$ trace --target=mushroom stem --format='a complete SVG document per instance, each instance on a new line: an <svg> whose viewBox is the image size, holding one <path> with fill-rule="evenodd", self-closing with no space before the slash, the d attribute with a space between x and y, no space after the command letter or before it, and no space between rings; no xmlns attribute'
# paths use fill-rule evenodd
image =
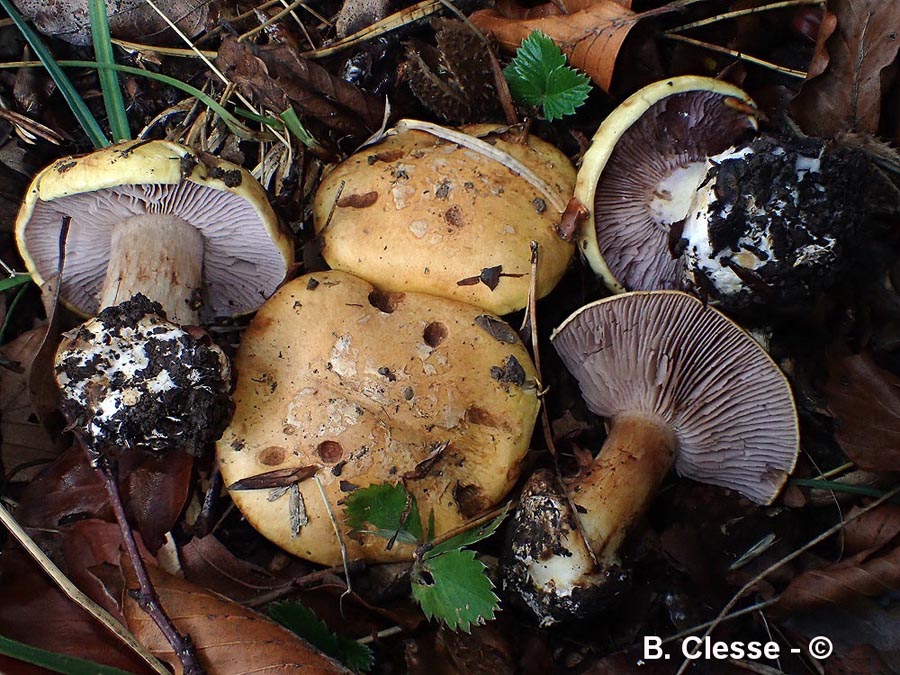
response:
<svg viewBox="0 0 900 675"><path fill-rule="evenodd" d="M677 439L670 427L658 416L650 414L623 414L614 418L607 438L595 462L569 488L569 495L576 508L584 535L599 563L608 565L618 563L618 549L633 524L644 512L674 462Z"/></svg>
<svg viewBox="0 0 900 675"><path fill-rule="evenodd" d="M198 314L191 298L201 286L204 246L203 237L197 229L182 219L174 216L150 214L132 217L117 225L112 233L110 261L100 296L101 309L130 299L139 292L162 305L168 319L179 325L198 324Z"/></svg>

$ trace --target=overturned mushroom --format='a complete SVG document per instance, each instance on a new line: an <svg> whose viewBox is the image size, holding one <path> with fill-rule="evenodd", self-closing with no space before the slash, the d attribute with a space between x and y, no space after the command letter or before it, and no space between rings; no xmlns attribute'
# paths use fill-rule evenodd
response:
<svg viewBox="0 0 900 675"><path fill-rule="evenodd" d="M24 261L39 283L58 271L60 234L64 217L70 217L61 299L79 314L90 315L141 292L162 305L168 319L183 324L253 311L278 287L294 257L290 240L282 231L261 187L245 169L207 155L199 156L186 147L166 141L131 141L83 156L60 159L34 177L16 221L17 242Z"/></svg>
<svg viewBox="0 0 900 675"><path fill-rule="evenodd" d="M670 252L670 229L675 228L676 241L695 193L707 175L708 158L727 152L753 134L757 126L755 105L745 92L724 82L704 77L684 76L657 82L637 91L610 114L598 128L578 172L575 196L588 212L579 233L579 246L593 269L612 291L680 288L680 262Z"/></svg>
<svg viewBox="0 0 900 675"><path fill-rule="evenodd" d="M797 417L789 385L780 370L756 342L723 315L688 294L674 291L628 293L596 302L574 313L555 332L551 340L568 368L575 376L590 410L611 420L608 437L593 464L570 481L563 496L546 472L536 475L525 489L514 522L511 550L505 569L505 586L545 624L598 611L606 600L622 590L627 576L619 557L619 547L673 465L679 474L702 482L734 489L758 504L769 503L779 491L796 462L799 441Z"/></svg>
<svg viewBox="0 0 900 675"><path fill-rule="evenodd" d="M329 512L334 515L350 556L372 561L401 559L410 554L410 546L398 544L387 551L383 540L367 535L355 540L343 523L342 497L352 490L372 484L403 481L420 506L422 523L433 513L437 536L495 505L507 494L517 479L539 407L534 372L528 353L508 326L471 305L422 294L384 292L351 275L337 271L306 275L283 286L260 310L244 335L236 362L235 418L216 446L225 485L246 484L246 479L276 472L289 474L298 485L305 518L298 534L291 523L290 500L271 489L232 489L231 496L247 519L263 535L295 555L327 565L341 562L339 543ZM310 472L293 470L312 466L319 469L314 480L305 480ZM321 497L315 481L323 486L327 502Z"/></svg>
<svg viewBox="0 0 900 675"><path fill-rule="evenodd" d="M315 228L322 238L324 259L334 268L360 276L384 290L423 292L471 303L501 315L524 307L527 302L532 240L540 245L537 296L549 294L564 272L575 248L558 233L561 213L572 194L576 172L564 154L533 135L522 141L504 127L474 125L453 133L459 138L475 138L486 143L490 153L417 130L401 129L375 146L367 147L332 170L323 180L314 200ZM484 270L496 271L496 284L478 281ZM535 178L529 181L513 164L523 165Z"/></svg>

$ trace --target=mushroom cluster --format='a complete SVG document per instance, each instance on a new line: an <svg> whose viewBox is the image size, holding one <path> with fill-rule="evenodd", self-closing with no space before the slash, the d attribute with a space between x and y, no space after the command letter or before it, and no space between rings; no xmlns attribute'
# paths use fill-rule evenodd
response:
<svg viewBox="0 0 900 675"><path fill-rule="evenodd" d="M507 589L545 624L596 612L628 582L618 553L629 531L648 506L659 485L673 466L679 474L706 483L733 489L759 504L769 503L780 490L795 464L799 447L798 423L790 386L782 373L757 342L721 313L688 294L678 291L632 292L601 300L578 310L555 331L551 339L567 368L574 374L590 410L610 420L609 434L595 462L562 487L545 471L534 476L524 490L515 518L504 579Z"/></svg>
<svg viewBox="0 0 900 675"><path fill-rule="evenodd" d="M444 138L420 130L399 128L377 145L368 147L347 159L325 176L317 192L314 205L315 225L323 243L323 256L332 268L359 275L385 291L416 291L472 303L500 316L527 305L532 241L540 247L536 295L541 298L552 290L564 273L575 249L559 232L561 214L574 191L575 171L565 154L531 134L524 140L504 127L474 124Z"/></svg>
<svg viewBox="0 0 900 675"><path fill-rule="evenodd" d="M291 517L291 500L278 489L230 490L234 501L257 531L291 553L322 564L339 564L341 539L351 557L375 561L409 558L410 546L398 544L388 551L383 540L368 535L352 539L338 503L351 491L374 484L401 481L416 498L424 523L432 512L436 537L497 504L515 484L530 440L539 405L534 369L526 349L509 326L472 305L419 293L385 292L350 274L332 271L305 275L286 284L260 309L245 333L234 364L239 376L234 394L236 408L232 422L217 444L218 459L226 486L273 472L297 481L301 514ZM316 473L316 480L307 480L306 466Z"/></svg>
<svg viewBox="0 0 900 675"><path fill-rule="evenodd" d="M576 197L590 214L580 231L580 246L589 262L612 290L690 289L725 309L739 309L758 304L786 306L801 304L831 286L859 261L867 221L873 216L898 210L897 190L862 151L814 139L757 135L757 110L745 92L721 81L689 76L657 82L633 94L601 124L579 170Z"/></svg>

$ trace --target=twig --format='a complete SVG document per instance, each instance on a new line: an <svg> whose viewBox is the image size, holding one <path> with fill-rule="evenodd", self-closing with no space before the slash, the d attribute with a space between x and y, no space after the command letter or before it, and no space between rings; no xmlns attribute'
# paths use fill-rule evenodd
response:
<svg viewBox="0 0 900 675"><path fill-rule="evenodd" d="M348 553L346 547L340 528L322 483L317 474L312 476L316 484L338 541L343 567L345 572L346 588L340 597L342 602L347 595L352 593L351 579L349 571L350 566Z"/></svg>
<svg viewBox="0 0 900 675"><path fill-rule="evenodd" d="M748 591L774 571L797 558L806 551L829 538L844 528L849 523L879 506L900 493L900 486L897 486L861 509L809 541L798 549L774 563L746 583L727 603L713 622L709 626L704 633L703 638L708 637L734 606ZM682 675L690 664L690 660L684 659L675 675Z"/></svg>
<svg viewBox="0 0 900 675"><path fill-rule="evenodd" d="M543 378L542 373L537 324L537 281L539 257L540 253L538 241L531 241L531 259L530 282L527 304L527 311L526 315L530 324L531 342L535 368L538 380L538 394L541 404L541 420L544 437L549 451L554 458L557 456L555 445L552 435L552 430L546 405L544 399Z"/></svg>
<svg viewBox="0 0 900 675"><path fill-rule="evenodd" d="M363 645L372 643L374 640L392 636L404 632L404 628L400 626L395 626L381 630L377 632L359 639L356 642Z"/></svg>
<svg viewBox="0 0 900 675"><path fill-rule="evenodd" d="M825 0L783 0L783 1L757 7L743 9L724 13L691 23L681 25L665 31L666 35L672 34L691 29L713 24L725 20L742 16L765 12L773 10L795 6L812 5L824 4Z"/></svg>
<svg viewBox="0 0 900 675"><path fill-rule="evenodd" d="M165 611L151 582L142 558L139 552L122 503L116 478L117 472L114 463L105 457L97 459L97 455L79 438L82 445L91 462L101 474L109 499L122 534L126 552L135 571L139 585L139 590L136 597L138 604L153 620L173 649L183 667L185 675L204 675L205 671L199 663L196 652L188 634L183 637Z"/></svg>
<svg viewBox="0 0 900 675"><path fill-rule="evenodd" d="M805 79L808 74L804 71L796 70L782 66L730 49L677 34L663 33L663 37L671 40L678 41L712 51L728 55L743 61L764 67L789 76L801 79Z"/></svg>
<svg viewBox="0 0 900 675"><path fill-rule="evenodd" d="M35 543L4 506L0 502L0 520L18 542L67 597L81 607L96 619L118 639L142 658L152 670L160 675L171 675L170 671L139 642L125 627L103 608L92 600L73 584L43 551Z"/></svg>
<svg viewBox="0 0 900 675"><path fill-rule="evenodd" d="M776 597L755 604L734 612L723 617L697 625L670 636L664 638L660 644L666 644L695 634L700 631L715 625L716 621L720 623L744 616L766 608L775 604L779 601L780 597Z"/></svg>
<svg viewBox="0 0 900 675"><path fill-rule="evenodd" d="M286 7L269 18L264 22L242 34L237 38L238 42L242 42L249 38L254 36L276 22L289 14L292 14L294 9L303 5L305 0L295 0L286 6ZM315 46L307 34L311 46L315 49Z"/></svg>

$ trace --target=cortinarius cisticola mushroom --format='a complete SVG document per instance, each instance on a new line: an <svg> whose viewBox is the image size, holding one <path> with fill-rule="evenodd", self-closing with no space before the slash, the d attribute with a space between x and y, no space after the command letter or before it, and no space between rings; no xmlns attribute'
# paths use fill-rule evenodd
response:
<svg viewBox="0 0 900 675"><path fill-rule="evenodd" d="M724 315L694 297L678 291L632 292L601 300L578 310L555 331L552 341L568 369L574 374L590 410L609 419L609 435L593 464L567 483L567 496L554 492L555 479L546 472L537 474L524 491L514 522L511 553L506 565L505 586L546 624L599 610L598 602L621 590L627 576L619 559L619 547L673 465L679 474L706 483L734 489L758 504L770 503L795 465L799 441L798 422L788 381L762 348Z"/></svg>
<svg viewBox="0 0 900 675"><path fill-rule="evenodd" d="M293 259L292 241L280 228L263 190L246 170L208 155L198 155L185 146L165 141L131 141L78 157L59 159L37 175L29 188L15 224L18 246L28 268L39 284L58 271L60 233L65 215L72 219L67 239L61 299L81 315L92 315L139 292L162 305L168 319L180 324L195 324L201 318L251 313L278 287Z"/></svg>
<svg viewBox="0 0 900 675"><path fill-rule="evenodd" d="M410 291L427 293L471 303L499 316L524 307L528 297L532 240L540 246L536 296L548 294L565 272L575 246L560 236L558 225L575 183L575 171L565 154L531 134L524 142L504 127L473 125L455 132L458 138L484 142L488 153L419 130L402 129L354 155L328 173L318 189L314 204L315 224L324 244L322 254L331 267L360 276L386 291ZM528 180L514 169L514 161L531 172L535 180Z"/></svg>
<svg viewBox="0 0 900 675"><path fill-rule="evenodd" d="M313 479L298 483L307 522L296 532L291 523L290 500L269 489L231 490L231 496L251 524L266 537L293 554L325 565L341 562L339 543L327 510L331 506L350 556L373 561L404 559L412 548L399 543L387 551L384 540L370 535L351 539L339 501L350 491L373 484L402 482L417 499L423 523L433 511L436 536L495 506L513 488L529 443L539 406L535 372L527 351L509 326L472 305L424 294L382 292L367 282L343 272L333 271L306 275L284 285L258 312L244 335L234 366L238 374L233 421L217 444L217 454L226 486L271 472L314 467L327 497L326 505Z"/></svg>

